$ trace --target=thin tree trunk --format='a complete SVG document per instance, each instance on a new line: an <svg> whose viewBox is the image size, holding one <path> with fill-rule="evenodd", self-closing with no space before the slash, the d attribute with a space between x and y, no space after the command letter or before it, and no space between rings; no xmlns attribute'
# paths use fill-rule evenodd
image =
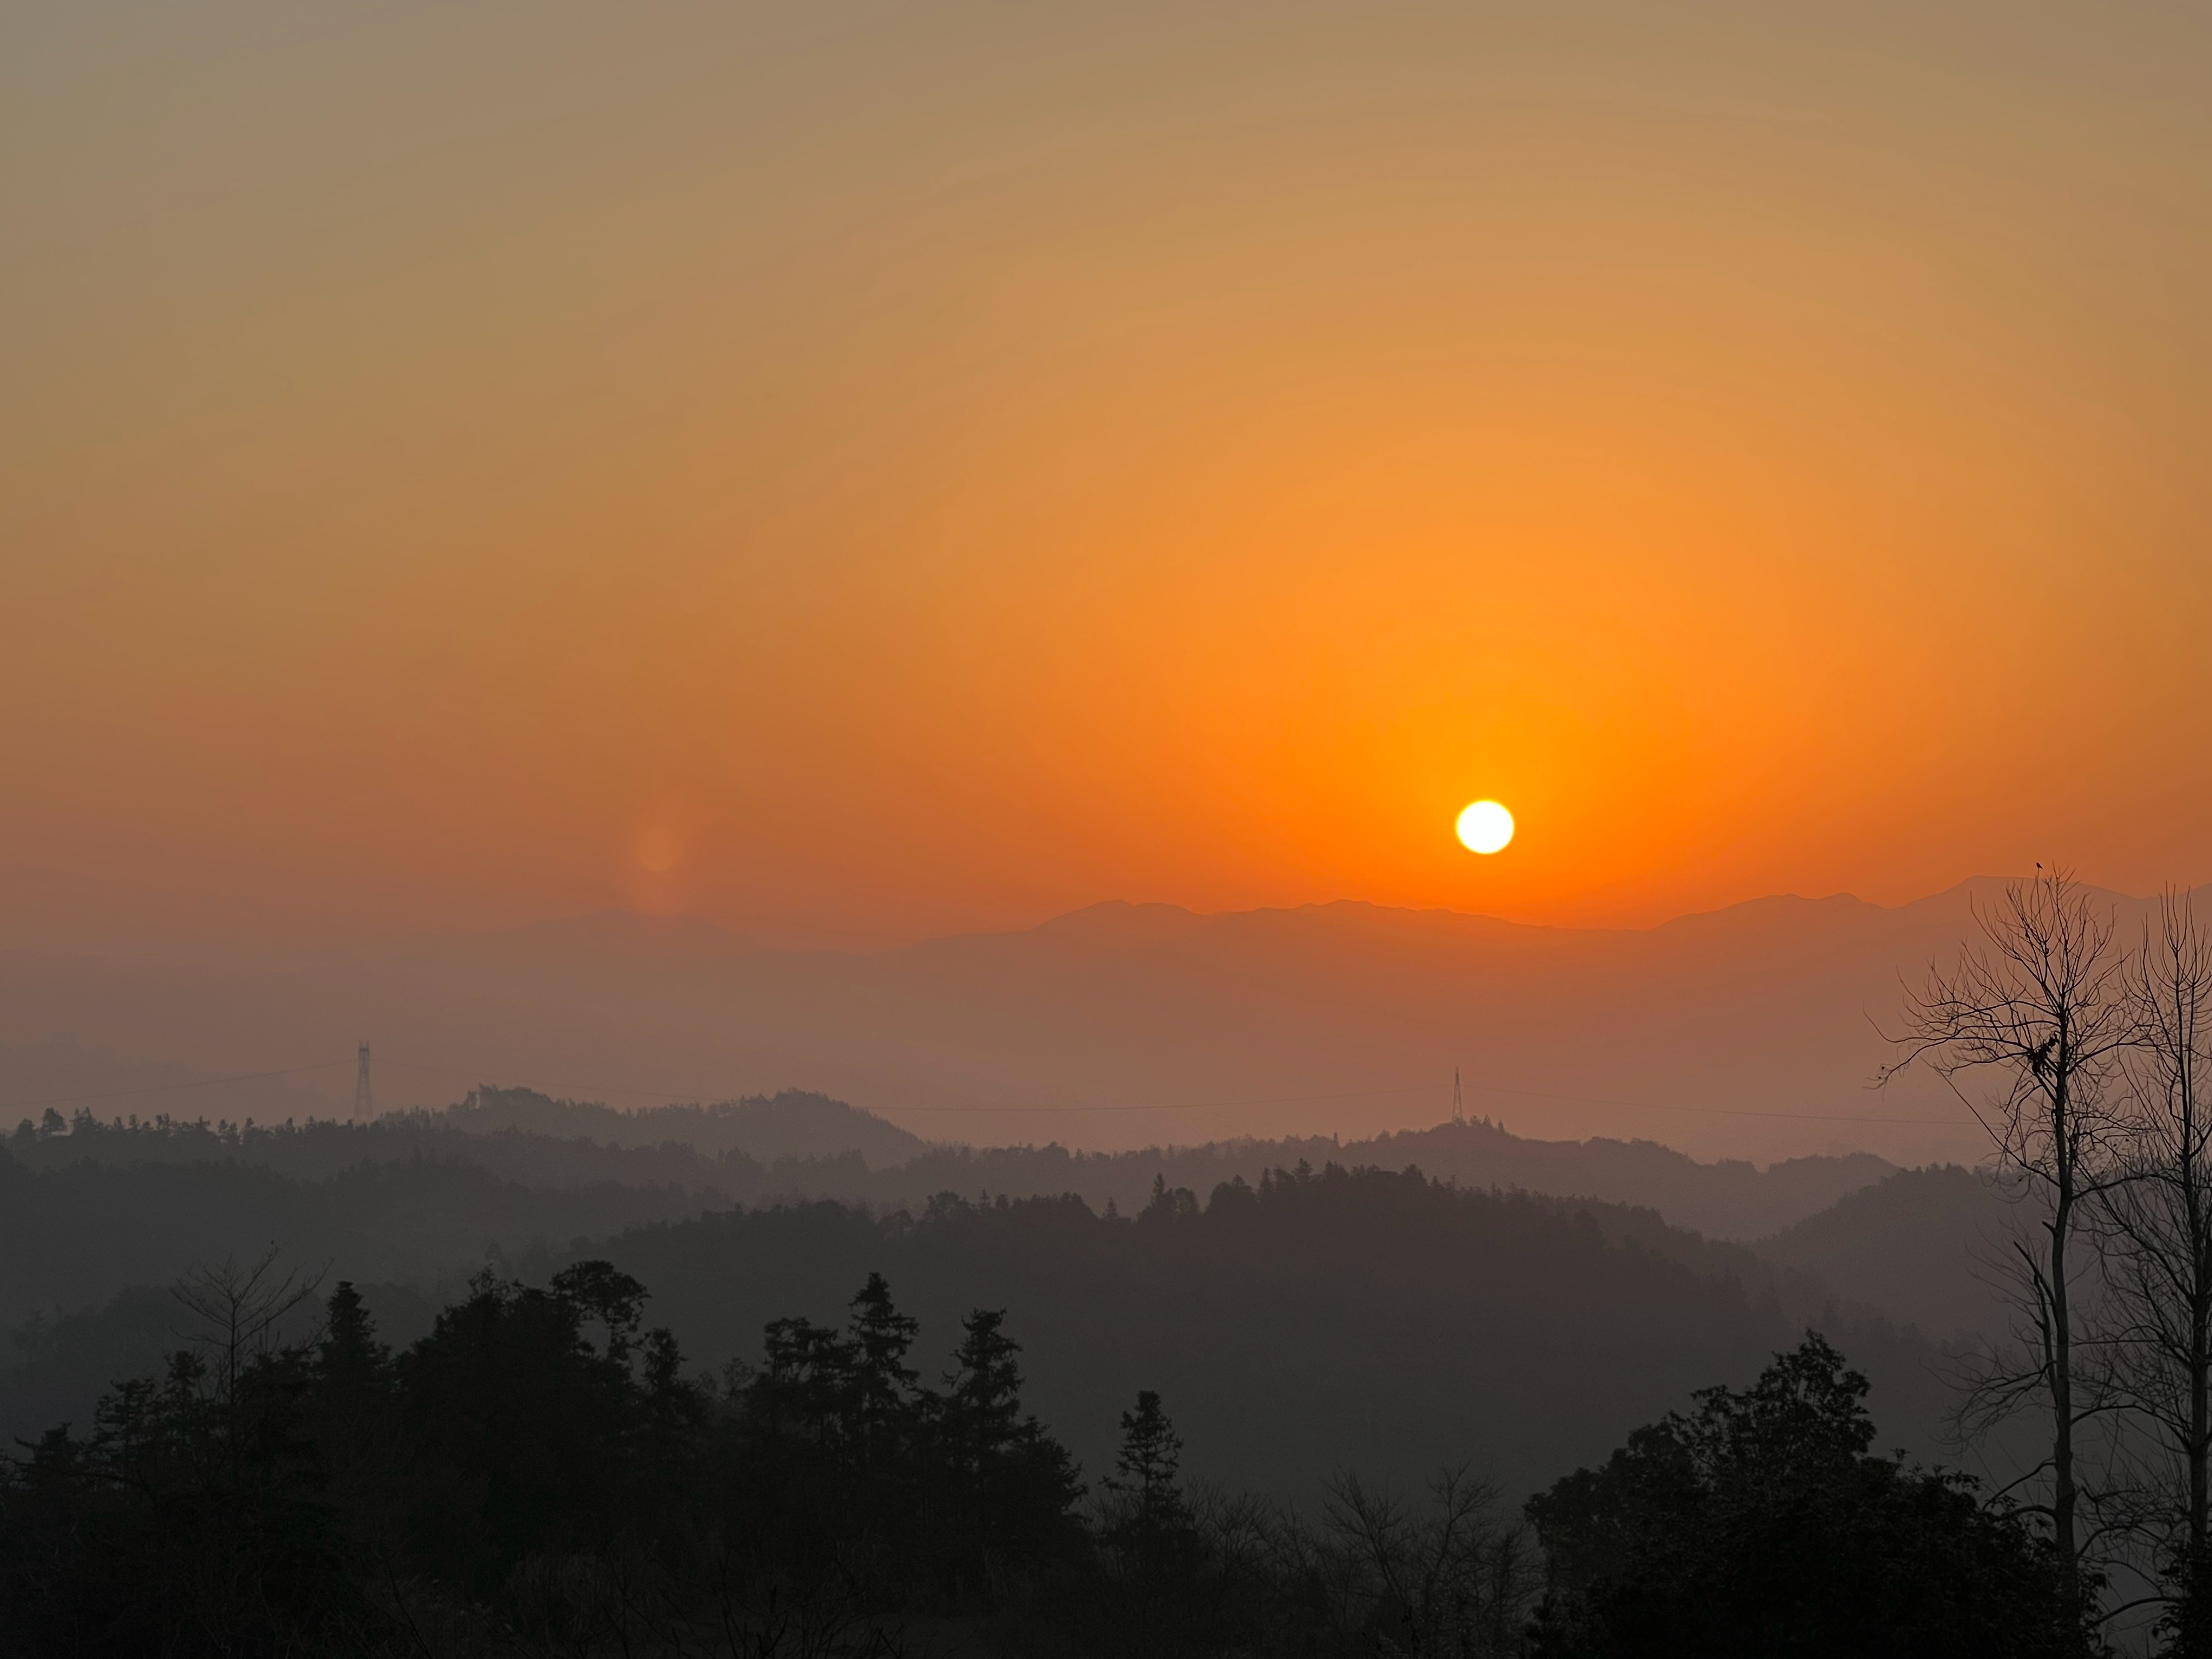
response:
<svg viewBox="0 0 2212 1659"><path fill-rule="evenodd" d="M2168 891L2129 972L2131 1039L2124 1066L2130 1109L2124 1127L2124 1176L2098 1199L2107 1256L2121 1270L2111 1278L2123 1395L2159 1426L2172 1460L2160 1487L2167 1500L2154 1521L2154 1542L2172 1595L2171 1653L2212 1659L2212 1155L2196 1099L2212 1026L2212 941L2189 896Z"/></svg>
<svg viewBox="0 0 2212 1659"><path fill-rule="evenodd" d="M2053 1534L2059 1558L2063 1601L2069 1618L2077 1620L2081 1606L2081 1586L2075 1526L2076 1490L2074 1468L2071 1358L2071 1322L2067 1286L2067 1240L2072 1224L2073 1199L2070 1170L2062 1163L2059 1194L2051 1225L2050 1268L2052 1331L2052 1371L2050 1386L2053 1416Z"/></svg>
<svg viewBox="0 0 2212 1659"><path fill-rule="evenodd" d="M2212 1239L2212 1217L2209 1217L2197 1149L2192 1074L2185 1078L2181 1098L2182 1150L2180 1168L2187 1241L2191 1251L2189 1345L2186 1358L2188 1429L2184 1451L2187 1484L2187 1556L2183 1566L2184 1614L2177 1651L2187 1656L2206 1651L2206 1600L2212 1592L2212 1540L2208 1540L2208 1507L2212 1505L2212 1493L2208 1493L2208 1457L2212 1455L2212 1260L2206 1255L2206 1243Z"/></svg>
<svg viewBox="0 0 2212 1659"><path fill-rule="evenodd" d="M2050 1511L2062 1600L2073 1633L2085 1631L2091 1609L2080 1517L2082 1503L2075 1428L2081 1407L2075 1376L2076 1309L2069 1277L2075 1234L2086 1220L2083 1205L2103 1205L2125 1174L2112 1153L2120 1129L2107 1097L2138 1036L2129 994L2129 957L2113 950L2112 923L2102 904L2059 870L2008 886L2002 906L1976 914L1983 942L1963 946L1955 969L1931 968L1924 990L1908 996L1903 1056L1883 1077L1923 1057L1957 1091L1994 1139L2001 1171L2043 1203L2044 1245L2019 1240L2024 1353L1992 1352L1963 1413L1986 1425L2032 1399L2050 1409ZM1978 1099L1958 1087L1969 1076L1984 1080Z"/></svg>
<svg viewBox="0 0 2212 1659"><path fill-rule="evenodd" d="M2212 1265L2200 1255L2192 1279L2191 1317L2188 1370L2190 1428L2187 1449L2189 1494L2188 1529L2192 1583L2204 1574L2208 1540L2208 1452L2212 1452ZM2208 1237L2203 1195L2194 1158L2186 1161L2184 1176L2186 1212L2191 1241L2198 1244ZM2194 1146L2192 1111L2185 1108L2185 1146Z"/></svg>

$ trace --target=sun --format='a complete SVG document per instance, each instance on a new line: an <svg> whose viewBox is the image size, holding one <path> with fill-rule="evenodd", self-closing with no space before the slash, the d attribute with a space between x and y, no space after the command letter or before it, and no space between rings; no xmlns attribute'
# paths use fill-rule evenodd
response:
<svg viewBox="0 0 2212 1659"><path fill-rule="evenodd" d="M1511 813L1503 805L1493 800L1483 799L1470 804L1459 815L1456 824L1458 838L1469 850L1480 854L1493 854L1504 849L1514 837L1515 825Z"/></svg>

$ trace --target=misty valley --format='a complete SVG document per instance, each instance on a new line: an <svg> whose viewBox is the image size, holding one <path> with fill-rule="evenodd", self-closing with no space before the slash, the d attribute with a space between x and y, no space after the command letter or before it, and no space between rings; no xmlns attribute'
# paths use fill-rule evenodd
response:
<svg viewBox="0 0 2212 1659"><path fill-rule="evenodd" d="M1897 1060L1979 1085L1990 1158L1903 1168L1866 1152L1708 1164L1649 1140L1534 1140L1479 1116L1360 1139L1249 1139L1121 1152L933 1144L848 1103L807 1091L634 1110L485 1085L448 1108L275 1123L41 1109L0 1146L0 1307L14 1349L0 1376L0 1632L26 1653L1456 1655L2077 1654L2196 1639L2212 1424L2212 1164L2196 1092L2212 1017L2212 939L2180 897L2131 946L2096 893L2053 876L2013 885L1970 944L1906 999Z"/></svg>
<svg viewBox="0 0 2212 1659"><path fill-rule="evenodd" d="M1856 1261L1867 1225L1893 1239L1896 1212L1955 1246L1998 1200L1960 1169L1896 1171L1866 1156L1773 1166L1704 1165L1650 1144L1525 1142L1478 1121L1370 1144L1250 1143L1121 1155L933 1150L836 1101L797 1095L631 1117L514 1091L480 1090L453 1110L269 1128L200 1122L27 1121L0 1153L0 1225L17 1356L0 1376L4 1425L27 1451L10 1513L13 1604L27 1618L89 1620L108 1644L158 1646L173 1616L210 1632L264 1624L270 1643L471 1644L488 1617L546 1650L717 1650L744 1652L986 1651L1516 1651L1540 1599L1544 1543L1517 1504L1722 1378L1755 1378L1819 1325L1823 1388L1867 1374L1883 1443L1938 1448L1943 1409L1931 1340L1894 1310L1932 1304L1923 1275L1837 1292L1820 1265ZM40 1508L69 1506L72 1555L41 1564ZM1732 1243L1669 1224L1659 1206L1770 1232ZM1853 1395L1832 1425L1856 1468L1875 1432ZM1992 1590L2034 1553L2026 1536L1991 1544ZM1204 1198L1169 1176L1213 1177ZM195 1263L173 1292L162 1264ZM1984 1311L1954 1286L1951 1312Z"/></svg>

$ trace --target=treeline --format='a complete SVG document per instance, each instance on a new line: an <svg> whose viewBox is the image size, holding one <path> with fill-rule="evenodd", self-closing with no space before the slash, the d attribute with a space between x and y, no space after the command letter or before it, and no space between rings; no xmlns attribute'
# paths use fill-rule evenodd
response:
<svg viewBox="0 0 2212 1659"><path fill-rule="evenodd" d="M507 1181L474 1164L419 1158L359 1164L321 1180L291 1179L270 1168L235 1162L80 1162L35 1170L0 1150L0 1322L35 1352L40 1331L25 1322L97 1307L127 1287L166 1285L184 1264L253 1253L282 1238L297 1260L342 1261L349 1278L456 1283L496 1251L520 1254L533 1246L566 1249L580 1237L609 1236L643 1222L697 1214L699 1198L678 1187L605 1182L561 1188Z"/></svg>
<svg viewBox="0 0 2212 1659"><path fill-rule="evenodd" d="M1775 1269L1796 1269L1821 1280L1844 1298L1881 1310L1937 1340L1966 1333L2001 1334L2010 1322L2009 1311L1985 1260L1991 1241L2002 1236L2010 1215L2005 1187L1990 1170L1949 1164L1900 1170L1755 1245L1758 1258Z"/></svg>
<svg viewBox="0 0 2212 1659"><path fill-rule="evenodd" d="M1819 1322L1858 1358L1882 1390L1886 1443L1935 1450L1948 1398L1927 1343L1763 1273L1747 1252L1668 1229L1655 1216L1602 1205L1460 1189L1416 1171L1303 1165L1198 1194L1160 1182L1141 1207L1101 1213L1074 1197L979 1201L942 1194L916 1213L875 1217L830 1203L725 1212L638 1229L593 1249L655 1289L663 1316L692 1348L715 1363L746 1353L762 1323L790 1308L826 1318L867 1271L884 1271L933 1330L977 1304L1023 1309L1044 1413L1094 1465L1111 1449L1095 1436L1136 1389L1151 1387L1177 1401L1215 1476L1236 1485L1312 1501L1339 1466L1409 1482L1441 1461L1470 1459L1515 1489L1552 1479L1712 1377L1747 1376L1805 1322Z"/></svg>
<svg viewBox="0 0 2212 1659"><path fill-rule="evenodd" d="M930 1330L947 1329L975 1305L1023 1308L1045 1418L1066 1427L1078 1455L1101 1466L1115 1415L1137 1388L1158 1388L1203 1441L1209 1471L1237 1485L1310 1501L1344 1463L1404 1483L1441 1460L1471 1459L1516 1489L1553 1478L1711 1377L1747 1375L1801 1322L1815 1322L1846 1345L1881 1387L1887 1443L1934 1449L1945 1397L1924 1342L1831 1305L1817 1287L1766 1273L1747 1251L1669 1229L1654 1214L1591 1203L1459 1190L1413 1172L1306 1166L1218 1185L1206 1200L1164 1184L1132 1212L1100 1213L1074 1197L981 1201L942 1193L914 1216L823 1202L721 1211L628 1228L560 1225L626 1189L553 1194L494 1183L480 1170L424 1163L378 1166L322 1183L283 1183L267 1171L219 1165L52 1170L0 1192L0 1285L25 1273L41 1284L160 1285L184 1261L250 1256L280 1238L291 1257L351 1278L402 1342L418 1337L471 1271L398 1272L410 1262L483 1264L468 1231L483 1216L510 1226L497 1271L540 1282L579 1258L603 1257L656 1290L659 1315L705 1364L750 1357L763 1324L791 1310L828 1320L869 1271L884 1271ZM107 1380L152 1364L177 1340L173 1310L155 1290L22 1327L18 1364L0 1369L0 1438L86 1413Z"/></svg>
<svg viewBox="0 0 2212 1659"><path fill-rule="evenodd" d="M644 1287L603 1261L568 1267L541 1289L483 1275L427 1336L395 1356L380 1341L354 1286L338 1285L319 1341L287 1346L264 1340L294 1297L262 1267L203 1274L182 1289L208 1328L159 1376L120 1385L103 1399L88 1436L58 1427L40 1438L0 1492L0 1638L23 1655L561 1652L855 1655L925 1652L955 1639L979 1651L1222 1652L1367 1653L1375 1620L1398 1615L1386 1586L1437 1529L1352 1489L1346 1521L1310 1534L1262 1505L1187 1492L1175 1429L1152 1393L1122 1414L1121 1455L1095 1487L1024 1406L1019 1350L1000 1310L974 1310L937 1377L915 1362L917 1327L872 1274L839 1328L790 1316L768 1324L757 1364L690 1375L672 1334L641 1328ZM1527 1556L1462 1482L1446 1494L1444 1552L1469 1592L1488 1581L1510 1600L1487 1609L1487 1626L1517 1637Z"/></svg>
<svg viewBox="0 0 2212 1659"><path fill-rule="evenodd" d="M609 1182L676 1186L697 1193L704 1204L819 1197L911 1210L940 1190L1030 1196L1077 1193L1095 1207L1141 1206L1156 1178L1201 1193L1233 1178L1256 1183L1267 1170L1305 1162L1421 1167L1467 1185L1513 1188L1657 1209L1674 1224L1735 1240L1759 1237L1782 1229L1891 1173L1893 1166L1869 1154L1791 1158L1762 1170L1741 1160L1703 1164L1651 1141L1524 1139L1482 1118L1347 1142L1323 1137L1235 1140L1116 1152L1079 1152L1057 1145L981 1148L928 1145L882 1118L828 1097L797 1091L711 1105L677 1105L634 1111L487 1085L445 1110L389 1113L368 1124L318 1120L275 1124L127 1115L103 1121L88 1109L22 1121L6 1144L27 1167L222 1159L261 1164L303 1178L325 1178L364 1162L422 1158L478 1164L508 1180L571 1188Z"/></svg>
<svg viewBox="0 0 2212 1659"><path fill-rule="evenodd" d="M1117 1153L1086 1153L1060 1147L938 1148L872 1180L873 1195L909 1204L939 1190L1024 1194L1078 1193L1095 1207L1140 1206L1155 1178L1203 1194L1231 1179L1256 1184L1268 1170L1309 1164L1401 1168L1412 1164L1464 1186L1516 1190L1652 1209L1673 1225L1730 1240L1753 1240L1782 1229L1893 1173L1894 1166L1871 1153L1806 1157L1778 1162L1764 1170L1739 1159L1705 1164L1653 1141L1596 1138L1578 1141L1546 1141L1514 1135L1501 1123L1480 1118L1352 1140L1322 1137L1229 1140Z"/></svg>
<svg viewBox="0 0 2212 1659"><path fill-rule="evenodd" d="M198 1274L179 1291L204 1329L160 1374L112 1389L87 1434L47 1431L0 1483L0 1647L25 1656L555 1655L896 1656L901 1654L1418 1656L1846 1653L2040 1655L2080 1651L2081 1633L2064 1629L2048 1542L1960 1479L1870 1455L1864 1382L1814 1336L1740 1395L1717 1388L1512 1514L1480 1483L1448 1471L1418 1503L1343 1477L1316 1516L1188 1486L1178 1435L1158 1394L1141 1390L1122 1413L1112 1464L1091 1480L1024 1405L1021 1351L1002 1310L975 1309L933 1376L918 1360L918 1326L872 1273L835 1326L791 1316L768 1322L754 1363L695 1373L666 1328L643 1328L645 1287L605 1261L574 1263L540 1288L485 1274L404 1352L386 1346L352 1285L338 1285L316 1341L286 1345L271 1335L301 1293L262 1265Z"/></svg>
<svg viewBox="0 0 2212 1659"><path fill-rule="evenodd" d="M0 1148L28 1170L59 1170L91 1163L118 1167L152 1164L232 1163L269 1169L295 1179L325 1180L370 1164L422 1161L469 1164L523 1184L561 1188L612 1184L677 1187L710 1204L866 1186L868 1166L857 1150L766 1161L738 1148L705 1151L674 1137L653 1144L619 1144L551 1131L489 1127L441 1111L392 1112L368 1123L316 1119L275 1123L131 1115L104 1121L83 1108L66 1120L50 1108L40 1122L24 1120Z"/></svg>

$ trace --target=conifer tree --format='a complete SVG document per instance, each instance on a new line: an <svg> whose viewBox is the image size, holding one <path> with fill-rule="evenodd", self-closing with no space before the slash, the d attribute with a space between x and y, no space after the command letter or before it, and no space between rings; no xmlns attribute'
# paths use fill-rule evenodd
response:
<svg viewBox="0 0 2212 1659"><path fill-rule="evenodd" d="M896 1310L883 1274L872 1272L862 1289L851 1298L854 1437L863 1462L879 1463L893 1454L896 1444L912 1426L919 1373L905 1361L918 1331L918 1321Z"/></svg>
<svg viewBox="0 0 2212 1659"><path fill-rule="evenodd" d="M1127 1495L1134 1501L1133 1522L1146 1529L1161 1529L1186 1523L1188 1515L1177 1477L1182 1443L1162 1407L1160 1395L1154 1390L1140 1390L1134 1411L1121 1413L1122 1442L1116 1458L1116 1474L1106 1482L1109 1489Z"/></svg>
<svg viewBox="0 0 2212 1659"><path fill-rule="evenodd" d="M1023 1379L1017 1358L1020 1346L1003 1333L1004 1310L976 1310L963 1322L963 1339L954 1356L954 1368L945 1377L948 1389L944 1411L954 1467L973 1480L1006 1453L1021 1424L1019 1393Z"/></svg>

